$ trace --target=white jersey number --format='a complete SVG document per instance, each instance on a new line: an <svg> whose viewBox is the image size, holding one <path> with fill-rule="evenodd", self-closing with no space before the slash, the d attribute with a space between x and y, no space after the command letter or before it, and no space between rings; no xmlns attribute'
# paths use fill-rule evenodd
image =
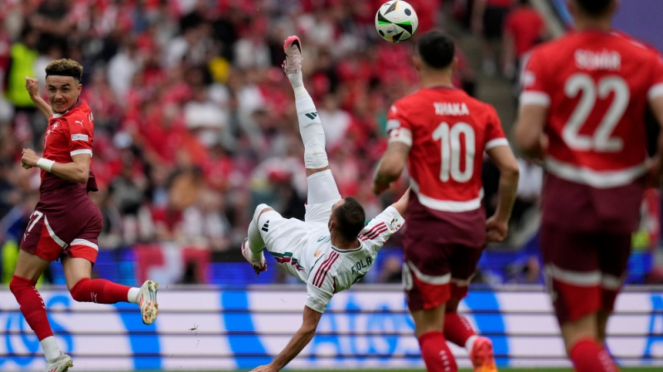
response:
<svg viewBox="0 0 663 372"><path fill-rule="evenodd" d="M442 122L435 130L432 136L435 141L441 140L441 162L440 179L443 183L449 181L450 177L454 180L461 183L469 181L472 178L473 172L475 152L475 134L473 129L469 124L462 122L456 123L451 129L448 123ZM465 169L461 170L461 142L460 135L464 134L465 148Z"/></svg>
<svg viewBox="0 0 663 372"><path fill-rule="evenodd" d="M565 93L568 98L572 99L582 94L577 106L565 126L562 135L565 142L574 150L587 151L593 150L599 152L619 152L623 147L622 139L610 136L622 117L628 105L630 94L629 88L624 79L618 76L608 76L601 79L597 85L589 75L582 73L571 75L565 85ZM593 136L579 134L581 128L591 113L597 99L606 99L614 91L614 100L596 130Z"/></svg>

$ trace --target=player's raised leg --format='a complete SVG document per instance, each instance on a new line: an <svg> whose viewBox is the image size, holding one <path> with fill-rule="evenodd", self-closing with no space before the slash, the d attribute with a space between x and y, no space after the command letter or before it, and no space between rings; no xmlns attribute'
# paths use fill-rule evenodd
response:
<svg viewBox="0 0 663 372"><path fill-rule="evenodd" d="M149 325L155 321L158 314L157 292L158 288L158 284L150 280L145 281L140 288L126 286L114 283L104 279L91 279L92 262L87 259L78 257L64 257L62 261L67 284L73 299L79 302L92 302L102 304L113 304L123 302L139 304L141 312L141 318L144 324Z"/></svg>

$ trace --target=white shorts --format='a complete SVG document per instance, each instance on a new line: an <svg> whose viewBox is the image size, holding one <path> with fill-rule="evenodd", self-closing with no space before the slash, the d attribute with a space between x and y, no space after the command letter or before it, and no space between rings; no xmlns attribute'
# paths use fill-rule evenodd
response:
<svg viewBox="0 0 663 372"><path fill-rule="evenodd" d="M322 230L326 230L333 205L339 201L341 197L330 169L325 171L316 173L308 177L308 202L306 206L305 222L295 218L285 219L279 213L273 210L260 214L263 210L270 207L264 204L259 205L255 211L253 220L257 225L264 241L266 249L273 254L277 261L282 257L289 265L285 265L288 271L292 274L297 276L300 269L295 261L304 248L304 237L310 233Z"/></svg>

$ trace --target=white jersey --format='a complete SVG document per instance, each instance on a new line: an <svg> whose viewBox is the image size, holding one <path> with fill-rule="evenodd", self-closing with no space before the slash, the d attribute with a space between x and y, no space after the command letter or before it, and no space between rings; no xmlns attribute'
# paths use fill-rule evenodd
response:
<svg viewBox="0 0 663 372"><path fill-rule="evenodd" d="M307 206L307 222L296 219L285 219L273 211L263 213L258 222L267 249L282 266L292 275L297 277L307 284L308 298L305 306L322 313L335 293L348 289L365 275L374 263L378 252L390 237L403 226L405 220L394 207L389 207L371 221L359 234L360 247L353 249L340 249L333 246L325 218L308 218L308 216L318 214L314 209L322 209L329 216L333 202L323 205Z"/></svg>

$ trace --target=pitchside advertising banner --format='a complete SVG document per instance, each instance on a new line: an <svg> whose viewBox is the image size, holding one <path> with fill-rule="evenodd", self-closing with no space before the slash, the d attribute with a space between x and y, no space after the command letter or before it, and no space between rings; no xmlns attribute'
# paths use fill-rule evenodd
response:
<svg viewBox="0 0 663 372"><path fill-rule="evenodd" d="M284 346L300 325L306 296L304 286L286 287L263 286L242 289L162 288L159 293L160 315L154 326L143 326L135 305L101 305L75 302L65 290L41 290L50 321L61 348L72 355L77 371L109 370L120 371L143 370L224 370L248 369L269 362ZM288 367L294 369L423 368L417 342L413 335L413 323L408 313L400 287L357 286L356 290L336 294L322 319L316 337ZM554 316L547 296L539 286L525 289L493 290L473 290L460 309L480 332L492 338L499 365L516 367L537 366L568 366ZM621 365L663 365L663 291L627 291L618 299L617 314L610 320L608 346ZM25 322L10 291L0 291L0 323L4 326L0 335L0 371L43 370L45 366L38 341ZM470 366L465 351L454 346L453 350L461 367Z"/></svg>

